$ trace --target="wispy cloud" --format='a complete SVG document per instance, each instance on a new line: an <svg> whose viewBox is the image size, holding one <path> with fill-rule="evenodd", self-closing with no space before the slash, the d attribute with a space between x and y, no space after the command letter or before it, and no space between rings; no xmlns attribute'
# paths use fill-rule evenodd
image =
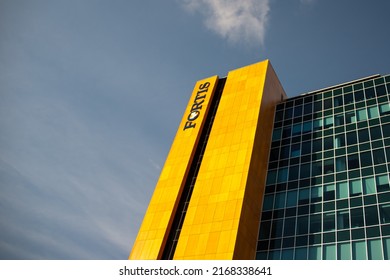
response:
<svg viewBox="0 0 390 280"><path fill-rule="evenodd" d="M264 44L264 41L270 8L269 0L244 0L240 1L232 0L182 0L183 4L186 9L192 12L199 12L204 16L205 24L209 29L232 42L236 43L241 41Z"/></svg>

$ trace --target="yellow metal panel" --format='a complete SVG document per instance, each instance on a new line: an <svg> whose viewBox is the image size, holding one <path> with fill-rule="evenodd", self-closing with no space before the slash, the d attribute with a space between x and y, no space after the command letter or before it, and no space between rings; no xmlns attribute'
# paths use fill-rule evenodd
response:
<svg viewBox="0 0 390 280"><path fill-rule="evenodd" d="M253 259L255 254L261 207L264 188L270 142L272 131L274 107L285 94L268 60L229 72L202 162L183 226L175 252L174 259Z"/></svg>
<svg viewBox="0 0 390 280"><path fill-rule="evenodd" d="M200 135L209 108L210 102L214 93L218 77L214 76L212 77L198 81L195 86L167 158L148 208L131 253L128 259L160 259L165 245L165 244L183 188L186 178ZM198 240L200 238L194 237L190 239ZM189 252L193 252L192 248L188 248Z"/></svg>

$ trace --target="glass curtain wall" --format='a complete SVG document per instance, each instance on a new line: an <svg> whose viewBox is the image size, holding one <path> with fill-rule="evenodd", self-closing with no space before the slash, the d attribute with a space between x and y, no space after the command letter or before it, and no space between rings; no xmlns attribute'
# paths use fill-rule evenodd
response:
<svg viewBox="0 0 390 280"><path fill-rule="evenodd" d="M278 105L276 110L266 185L257 250L257 259L297 259L301 260L312 259L348 260L355 259L390 259L390 186L389 182L390 162L390 76L363 81L322 92L298 96Z"/></svg>

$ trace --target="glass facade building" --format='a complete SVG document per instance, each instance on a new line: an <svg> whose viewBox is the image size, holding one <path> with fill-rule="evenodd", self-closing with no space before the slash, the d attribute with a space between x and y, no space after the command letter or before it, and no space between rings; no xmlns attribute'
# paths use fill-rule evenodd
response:
<svg viewBox="0 0 390 280"><path fill-rule="evenodd" d="M131 252L129 259L203 259L315 260L390 259L390 76L376 75L294 97L288 98L270 62L267 60L230 71L224 79L214 76L197 81L177 131Z"/></svg>
<svg viewBox="0 0 390 280"><path fill-rule="evenodd" d="M390 187L389 183L390 165L390 76L381 76L377 75L341 85L310 93L286 100L276 106L272 139L256 256L257 259L282 260L299 259L361 260L370 259L381 260L390 258Z"/></svg>

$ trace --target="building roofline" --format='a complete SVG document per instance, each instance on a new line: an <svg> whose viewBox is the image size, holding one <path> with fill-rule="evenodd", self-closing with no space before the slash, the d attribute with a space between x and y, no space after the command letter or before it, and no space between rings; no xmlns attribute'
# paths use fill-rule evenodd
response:
<svg viewBox="0 0 390 280"><path fill-rule="evenodd" d="M337 88L346 86L360 82L361 82L375 78L381 77L381 75L380 74L377 74L373 75L347 82L331 86L317 90L312 91L305 93L300 94L299 96L303 96L313 94L330 90Z"/></svg>

